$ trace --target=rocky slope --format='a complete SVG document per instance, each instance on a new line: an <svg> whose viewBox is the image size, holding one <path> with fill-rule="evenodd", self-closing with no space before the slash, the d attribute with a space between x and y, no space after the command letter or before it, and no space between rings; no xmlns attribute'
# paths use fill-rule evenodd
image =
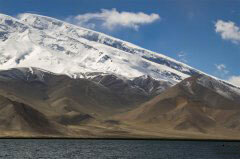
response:
<svg viewBox="0 0 240 159"><path fill-rule="evenodd" d="M225 138L239 138L239 127L240 121L238 116L240 112L240 89L236 87L234 88L229 88L228 83L220 82L215 79L202 75L201 75L188 78L176 85L166 90L159 95L135 109L119 116L118 118L123 120L130 121L135 125L151 125L153 129L158 132L165 130L181 134L181 132L191 135L195 134L200 134L211 135L216 137L221 136L225 136ZM189 137L186 134L185 137Z"/></svg>
<svg viewBox="0 0 240 159"><path fill-rule="evenodd" d="M74 126L84 124L95 123L99 126L104 125L112 125L111 119L109 123L107 119L116 114L127 111L152 98L157 92L166 87L170 86L168 82L154 80L148 77L141 77L131 80L122 79L122 78L110 75L102 75L96 76L92 79L74 79L64 75L56 74L35 68L16 68L3 71L0 71L0 114L2 114L0 130L4 132L25 132L25 134L38 135L60 135L67 136L72 131L74 132L75 129L67 131L68 126ZM143 87L142 82L148 82Z"/></svg>
<svg viewBox="0 0 240 159"><path fill-rule="evenodd" d="M200 75L191 77L186 79L174 86L169 85L164 81L157 81L148 76L140 77L130 80L108 74L104 75L95 75L88 79L74 79L64 75L56 74L35 68L17 68L9 70L0 71L0 111L1 117L0 136L37 137L103 137L160 138L185 138L240 139L239 133L240 95L240 89L207 76Z"/></svg>

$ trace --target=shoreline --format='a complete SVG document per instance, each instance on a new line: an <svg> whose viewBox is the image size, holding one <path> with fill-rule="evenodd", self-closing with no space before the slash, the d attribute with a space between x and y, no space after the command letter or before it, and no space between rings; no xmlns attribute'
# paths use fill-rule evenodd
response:
<svg viewBox="0 0 240 159"><path fill-rule="evenodd" d="M137 140L141 141L141 140L158 141L192 141L209 142L240 142L240 139L198 139L180 138L109 138L97 137L93 138L89 137L85 138L77 137L0 137L0 140L8 139L17 140L15 139L23 140L21 139L28 140L34 139L39 140L73 140Z"/></svg>

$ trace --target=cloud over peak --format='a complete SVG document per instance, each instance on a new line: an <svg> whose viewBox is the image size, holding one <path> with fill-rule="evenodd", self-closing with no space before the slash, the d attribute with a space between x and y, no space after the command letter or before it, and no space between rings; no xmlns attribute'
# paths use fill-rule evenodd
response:
<svg viewBox="0 0 240 159"><path fill-rule="evenodd" d="M181 51L177 54L179 61L186 63L188 62L187 58L187 54L185 52Z"/></svg>
<svg viewBox="0 0 240 159"><path fill-rule="evenodd" d="M235 43L239 43L240 41L240 29L234 22L230 21L227 22L222 20L218 20L215 24L215 29L216 33L219 33L220 34L222 39L226 40L230 40Z"/></svg>
<svg viewBox="0 0 240 159"><path fill-rule="evenodd" d="M101 12L91 13L80 14L80 15L68 17L66 20L77 25L86 27L91 28L95 28L97 24L98 25L109 30L112 30L118 27L131 28L137 31L140 26L140 25L149 24L161 19L159 15L154 13L150 14L146 14L142 12L135 13L133 12L120 12L115 9L108 10L106 9L102 9Z"/></svg>
<svg viewBox="0 0 240 159"><path fill-rule="evenodd" d="M226 65L222 64L215 64L216 70L215 74L220 77L223 78L227 77L226 76L229 72Z"/></svg>

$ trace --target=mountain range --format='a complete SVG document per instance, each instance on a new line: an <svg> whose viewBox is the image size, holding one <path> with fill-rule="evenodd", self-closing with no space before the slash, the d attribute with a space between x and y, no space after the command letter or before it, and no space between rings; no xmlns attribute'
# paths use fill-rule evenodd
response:
<svg viewBox="0 0 240 159"><path fill-rule="evenodd" d="M53 137L136 138L173 138L206 139L240 139L240 88L227 82L207 74L159 53L152 52L132 44L101 33L80 27L49 17L27 13L20 15L16 18L0 14L0 126L0 137Z"/></svg>

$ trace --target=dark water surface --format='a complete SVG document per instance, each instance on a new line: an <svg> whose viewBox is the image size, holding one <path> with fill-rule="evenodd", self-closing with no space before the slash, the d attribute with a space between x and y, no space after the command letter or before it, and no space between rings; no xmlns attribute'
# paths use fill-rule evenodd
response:
<svg viewBox="0 0 240 159"><path fill-rule="evenodd" d="M103 159L116 159L120 158L141 159L240 159L240 142L220 142L192 141L172 141L150 140L72 140L50 139L52 140L44 139L39 140L37 139L0 139L0 158L8 159L12 159L16 158L19 159L26 158L43 159L47 158L54 159L86 159L90 158Z"/></svg>

